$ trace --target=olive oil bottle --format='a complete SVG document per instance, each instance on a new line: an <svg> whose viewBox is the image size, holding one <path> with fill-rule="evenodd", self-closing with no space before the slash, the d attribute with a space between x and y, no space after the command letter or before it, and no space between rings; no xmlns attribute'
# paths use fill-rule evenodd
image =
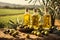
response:
<svg viewBox="0 0 60 40"><path fill-rule="evenodd" d="M30 16L28 8L25 10L25 13L23 18L24 22L23 20L24 25L29 26L30 24Z"/></svg>
<svg viewBox="0 0 60 40"><path fill-rule="evenodd" d="M39 17L38 10L36 9L33 10L32 21L32 26L36 31L39 27Z"/></svg>
<svg viewBox="0 0 60 40"><path fill-rule="evenodd" d="M43 17L44 22L43 26L44 24L43 28L45 29L49 29L51 26L51 15L47 12L46 12Z"/></svg>

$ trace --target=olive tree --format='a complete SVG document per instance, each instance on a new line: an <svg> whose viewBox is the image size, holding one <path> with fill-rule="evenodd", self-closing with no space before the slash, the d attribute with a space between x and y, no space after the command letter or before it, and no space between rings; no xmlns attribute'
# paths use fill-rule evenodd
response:
<svg viewBox="0 0 60 40"><path fill-rule="evenodd" d="M42 14L49 12L51 16L51 23L53 27L54 25L56 16L60 14L59 9L60 11L60 1L58 0L24 0L26 1L30 1L27 3L32 3L30 2L34 3L33 5L37 4L35 3L37 2L39 2L40 5L42 3L39 1L42 1L43 10L40 6L39 10L40 14L44 15Z"/></svg>

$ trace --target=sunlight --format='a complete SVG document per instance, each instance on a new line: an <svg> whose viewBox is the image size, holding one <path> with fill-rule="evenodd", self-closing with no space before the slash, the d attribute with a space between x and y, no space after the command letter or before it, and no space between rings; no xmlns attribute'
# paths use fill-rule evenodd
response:
<svg viewBox="0 0 60 40"><path fill-rule="evenodd" d="M33 3L28 3L28 1L22 0L0 0L0 2L2 2L14 4L25 5L33 5ZM36 2L36 5L39 5L39 2Z"/></svg>

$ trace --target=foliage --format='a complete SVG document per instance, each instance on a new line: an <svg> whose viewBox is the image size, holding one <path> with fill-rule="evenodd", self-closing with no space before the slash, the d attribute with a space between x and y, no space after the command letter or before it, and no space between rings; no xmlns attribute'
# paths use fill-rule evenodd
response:
<svg viewBox="0 0 60 40"><path fill-rule="evenodd" d="M18 14L24 14L24 9L0 9L0 15L7 15Z"/></svg>
<svg viewBox="0 0 60 40"><path fill-rule="evenodd" d="M14 28L15 29L22 24L20 24L20 21L17 17L16 22L16 23L11 20L9 20L9 24L8 22L9 25L9 28Z"/></svg>
<svg viewBox="0 0 60 40"><path fill-rule="evenodd" d="M51 15L51 24L52 24L52 26L54 26L55 20L56 18L59 18L59 16L58 15L60 14L60 1L59 0L41 0L42 2L40 3L40 0L31 0L28 2L31 3L32 1L35 1L33 2L35 5L36 3L38 1L41 5L40 6L43 5L43 8L40 7L40 8L37 9L38 9L41 16L43 16L45 14L49 13ZM35 2L35 3L34 3ZM41 3L42 3L42 4Z"/></svg>
<svg viewBox="0 0 60 40"><path fill-rule="evenodd" d="M4 28L5 24L4 23L0 23L0 28Z"/></svg>
<svg viewBox="0 0 60 40"><path fill-rule="evenodd" d="M48 12L55 17L57 13L58 15L59 11L60 1L58 0L42 0L42 3L44 4L42 4L44 8L44 10L43 10L40 8L39 7L40 11L39 12L43 14L44 13ZM33 2L35 5L37 1L41 4L40 0L31 0L26 0L30 2L28 3L31 3L33 1Z"/></svg>

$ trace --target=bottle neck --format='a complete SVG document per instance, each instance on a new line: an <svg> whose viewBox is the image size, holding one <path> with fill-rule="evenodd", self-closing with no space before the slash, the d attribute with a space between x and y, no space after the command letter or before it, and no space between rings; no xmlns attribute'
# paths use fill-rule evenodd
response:
<svg viewBox="0 0 60 40"><path fill-rule="evenodd" d="M25 14L29 14L29 10L27 9L25 9Z"/></svg>
<svg viewBox="0 0 60 40"><path fill-rule="evenodd" d="M50 15L49 12L45 12L44 16L45 15Z"/></svg>
<svg viewBox="0 0 60 40"><path fill-rule="evenodd" d="M33 11L33 14L38 14L38 11L36 12Z"/></svg>
<svg viewBox="0 0 60 40"><path fill-rule="evenodd" d="M33 13L36 14L37 13L37 9L35 9L37 8L33 9Z"/></svg>
<svg viewBox="0 0 60 40"><path fill-rule="evenodd" d="M25 11L25 14L29 14L30 13Z"/></svg>

